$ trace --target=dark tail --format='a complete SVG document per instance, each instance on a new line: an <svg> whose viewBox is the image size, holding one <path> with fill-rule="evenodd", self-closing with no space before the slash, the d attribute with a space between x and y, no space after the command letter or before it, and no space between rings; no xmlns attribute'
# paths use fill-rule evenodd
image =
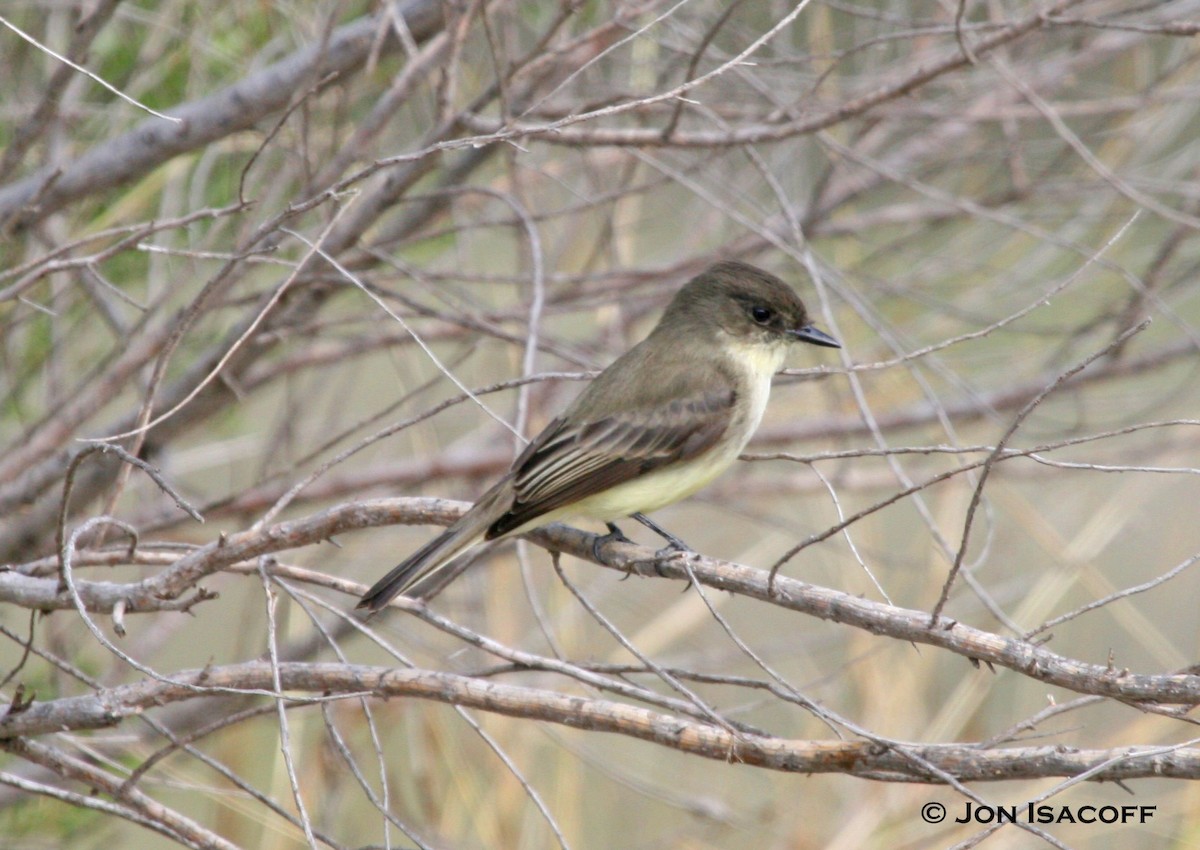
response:
<svg viewBox="0 0 1200 850"><path fill-rule="evenodd" d="M376 582L359 601L356 607L374 613L383 608L392 598L413 586L416 582L441 570L459 553L475 542L478 532L472 527L475 523L464 524L460 521L426 544Z"/></svg>

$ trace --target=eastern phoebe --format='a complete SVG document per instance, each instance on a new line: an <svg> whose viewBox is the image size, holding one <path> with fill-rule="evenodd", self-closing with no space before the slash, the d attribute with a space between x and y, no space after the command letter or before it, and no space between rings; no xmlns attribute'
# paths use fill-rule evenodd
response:
<svg viewBox="0 0 1200 850"><path fill-rule="evenodd" d="M509 472L487 491L466 514L378 581L356 606L377 612L393 597L446 566L459 553L476 542L516 535L565 517L581 517L606 521L612 534L620 534L611 520L653 511L687 497L709 483L737 458L762 419L773 376L782 366L790 344L797 340L821 346L841 347L835 339L810 324L805 307L792 288L774 275L743 262L718 262L679 289L650 335L600 373L562 414L549 423L516 459Z"/></svg>

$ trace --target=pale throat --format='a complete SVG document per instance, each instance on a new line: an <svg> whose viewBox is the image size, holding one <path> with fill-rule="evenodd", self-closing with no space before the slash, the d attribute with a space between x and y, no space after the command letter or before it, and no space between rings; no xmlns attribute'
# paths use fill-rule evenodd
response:
<svg viewBox="0 0 1200 850"><path fill-rule="evenodd" d="M785 339L775 342L747 341L727 338L724 344L730 360L742 374L744 382L744 408L741 422L733 422L730 427L739 429L741 439L737 449L738 454L758 427L765 411L773 377L783 366L789 349L789 341Z"/></svg>

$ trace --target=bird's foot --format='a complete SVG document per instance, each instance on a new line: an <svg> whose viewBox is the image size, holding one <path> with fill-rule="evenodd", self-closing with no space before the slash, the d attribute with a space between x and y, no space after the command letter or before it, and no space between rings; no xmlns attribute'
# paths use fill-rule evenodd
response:
<svg viewBox="0 0 1200 850"><path fill-rule="evenodd" d="M683 558L697 554L692 548L682 541L677 538L672 538L667 545L657 550L655 554L657 559L668 559Z"/></svg>
<svg viewBox="0 0 1200 850"><path fill-rule="evenodd" d="M690 547L676 539L666 546L659 549L655 554L654 567L656 574L663 578L667 577L667 573L663 567L664 563L670 561L685 561L698 555L698 553ZM682 591L685 592L691 588L693 581L689 578Z"/></svg>
<svg viewBox="0 0 1200 850"><path fill-rule="evenodd" d="M594 537L591 546L594 559L603 563L602 551L608 544L616 542L623 543L629 543L633 542L612 522L607 522L606 526L608 530L607 534Z"/></svg>

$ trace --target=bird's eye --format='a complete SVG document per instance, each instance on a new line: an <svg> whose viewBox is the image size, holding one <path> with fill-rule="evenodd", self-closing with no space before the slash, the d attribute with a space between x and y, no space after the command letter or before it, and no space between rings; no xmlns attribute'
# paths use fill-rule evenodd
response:
<svg viewBox="0 0 1200 850"><path fill-rule="evenodd" d="M750 310L750 314L753 320L759 324L767 324L772 318L774 313L770 308L762 306L753 306Z"/></svg>

